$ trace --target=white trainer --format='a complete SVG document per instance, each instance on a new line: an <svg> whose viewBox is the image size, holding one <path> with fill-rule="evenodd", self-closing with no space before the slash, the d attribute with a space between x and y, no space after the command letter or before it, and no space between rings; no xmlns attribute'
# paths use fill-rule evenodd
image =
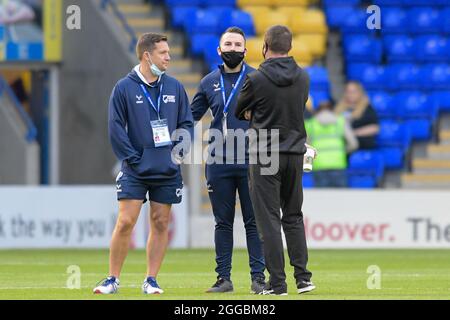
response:
<svg viewBox="0 0 450 320"><path fill-rule="evenodd" d="M96 294L114 294L118 293L119 288L120 284L120 281L114 277L111 276L101 281L103 282L102 283L93 289L93 293Z"/></svg>
<svg viewBox="0 0 450 320"><path fill-rule="evenodd" d="M161 294L165 292L159 287L159 286L155 278L151 277L149 277L145 279L143 284L142 286L142 290L144 294Z"/></svg>

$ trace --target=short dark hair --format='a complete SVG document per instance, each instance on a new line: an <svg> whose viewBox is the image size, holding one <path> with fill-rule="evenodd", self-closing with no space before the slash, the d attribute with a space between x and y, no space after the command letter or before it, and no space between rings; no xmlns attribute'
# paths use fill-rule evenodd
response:
<svg viewBox="0 0 450 320"><path fill-rule="evenodd" d="M288 27L281 25L275 25L267 30L265 34L264 40L268 49L275 53L282 54L287 54L292 48L292 37L293 39L292 33Z"/></svg>
<svg viewBox="0 0 450 320"><path fill-rule="evenodd" d="M220 39L221 42L223 36L227 33L233 33L242 35L244 39L244 41L246 41L246 37L244 31L240 28L236 26L233 26L228 28L221 34Z"/></svg>
<svg viewBox="0 0 450 320"><path fill-rule="evenodd" d="M139 60L141 60L143 56L144 52L149 51L147 52L152 52L155 48L157 43L163 41L167 42L168 40L167 36L159 34L153 33L143 33L139 38L137 42L136 49L136 53Z"/></svg>

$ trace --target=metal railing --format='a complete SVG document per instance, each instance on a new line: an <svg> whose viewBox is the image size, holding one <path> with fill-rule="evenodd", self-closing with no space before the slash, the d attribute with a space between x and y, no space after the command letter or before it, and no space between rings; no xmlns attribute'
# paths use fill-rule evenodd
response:
<svg viewBox="0 0 450 320"><path fill-rule="evenodd" d="M129 25L127 20L123 13L118 9L117 3L113 0L101 0L101 4L100 5L103 10L107 10L108 6L110 7L113 13L117 18L120 22L124 30L129 36L131 39L129 48L130 52L133 52L137 43L137 36L135 32L131 26Z"/></svg>

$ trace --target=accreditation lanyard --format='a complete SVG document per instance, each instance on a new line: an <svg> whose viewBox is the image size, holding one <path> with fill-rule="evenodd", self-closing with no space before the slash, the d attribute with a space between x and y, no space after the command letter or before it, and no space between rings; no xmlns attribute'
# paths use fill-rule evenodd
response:
<svg viewBox="0 0 450 320"><path fill-rule="evenodd" d="M226 96L223 73L220 78L221 84L221 90L224 106L222 125L224 140L224 142L227 136L227 117L229 108L232 101L236 93L245 73L246 69L246 65L244 64L241 72L232 90L227 100Z"/></svg>
<svg viewBox="0 0 450 320"><path fill-rule="evenodd" d="M150 94L143 84L140 84L141 88L143 92L150 104L157 114L158 115L158 119L161 120L160 116L160 112L161 100L163 89L163 85L161 82L161 85L157 101L156 106L152 99L150 95Z"/></svg>

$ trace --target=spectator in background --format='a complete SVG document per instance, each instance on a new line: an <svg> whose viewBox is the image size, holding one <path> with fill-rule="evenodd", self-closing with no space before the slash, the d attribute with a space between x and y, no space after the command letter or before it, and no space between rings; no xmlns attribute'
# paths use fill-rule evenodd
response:
<svg viewBox="0 0 450 320"><path fill-rule="evenodd" d="M33 21L35 18L35 14L32 8L28 5L20 1L14 0L8 0L0 2L0 24L12 24L16 23Z"/></svg>
<svg viewBox="0 0 450 320"><path fill-rule="evenodd" d="M376 137L379 132L379 126L377 114L374 109L370 104L369 99L364 89L360 83L355 81L351 81L347 83L343 97L336 107L335 113L340 114L344 114L345 117L350 120L351 125L358 140L360 150L361 149L371 149L376 147Z"/></svg>
<svg viewBox="0 0 450 320"><path fill-rule="evenodd" d="M333 111L333 104L329 101L324 101L319 104L317 113L310 119L305 122L308 136L308 143L312 145L317 149L318 155L314 163L314 182L316 187L329 188L343 188L347 187L347 178L346 174L347 162L347 154L358 148L358 142L348 121L342 114L335 114Z"/></svg>

